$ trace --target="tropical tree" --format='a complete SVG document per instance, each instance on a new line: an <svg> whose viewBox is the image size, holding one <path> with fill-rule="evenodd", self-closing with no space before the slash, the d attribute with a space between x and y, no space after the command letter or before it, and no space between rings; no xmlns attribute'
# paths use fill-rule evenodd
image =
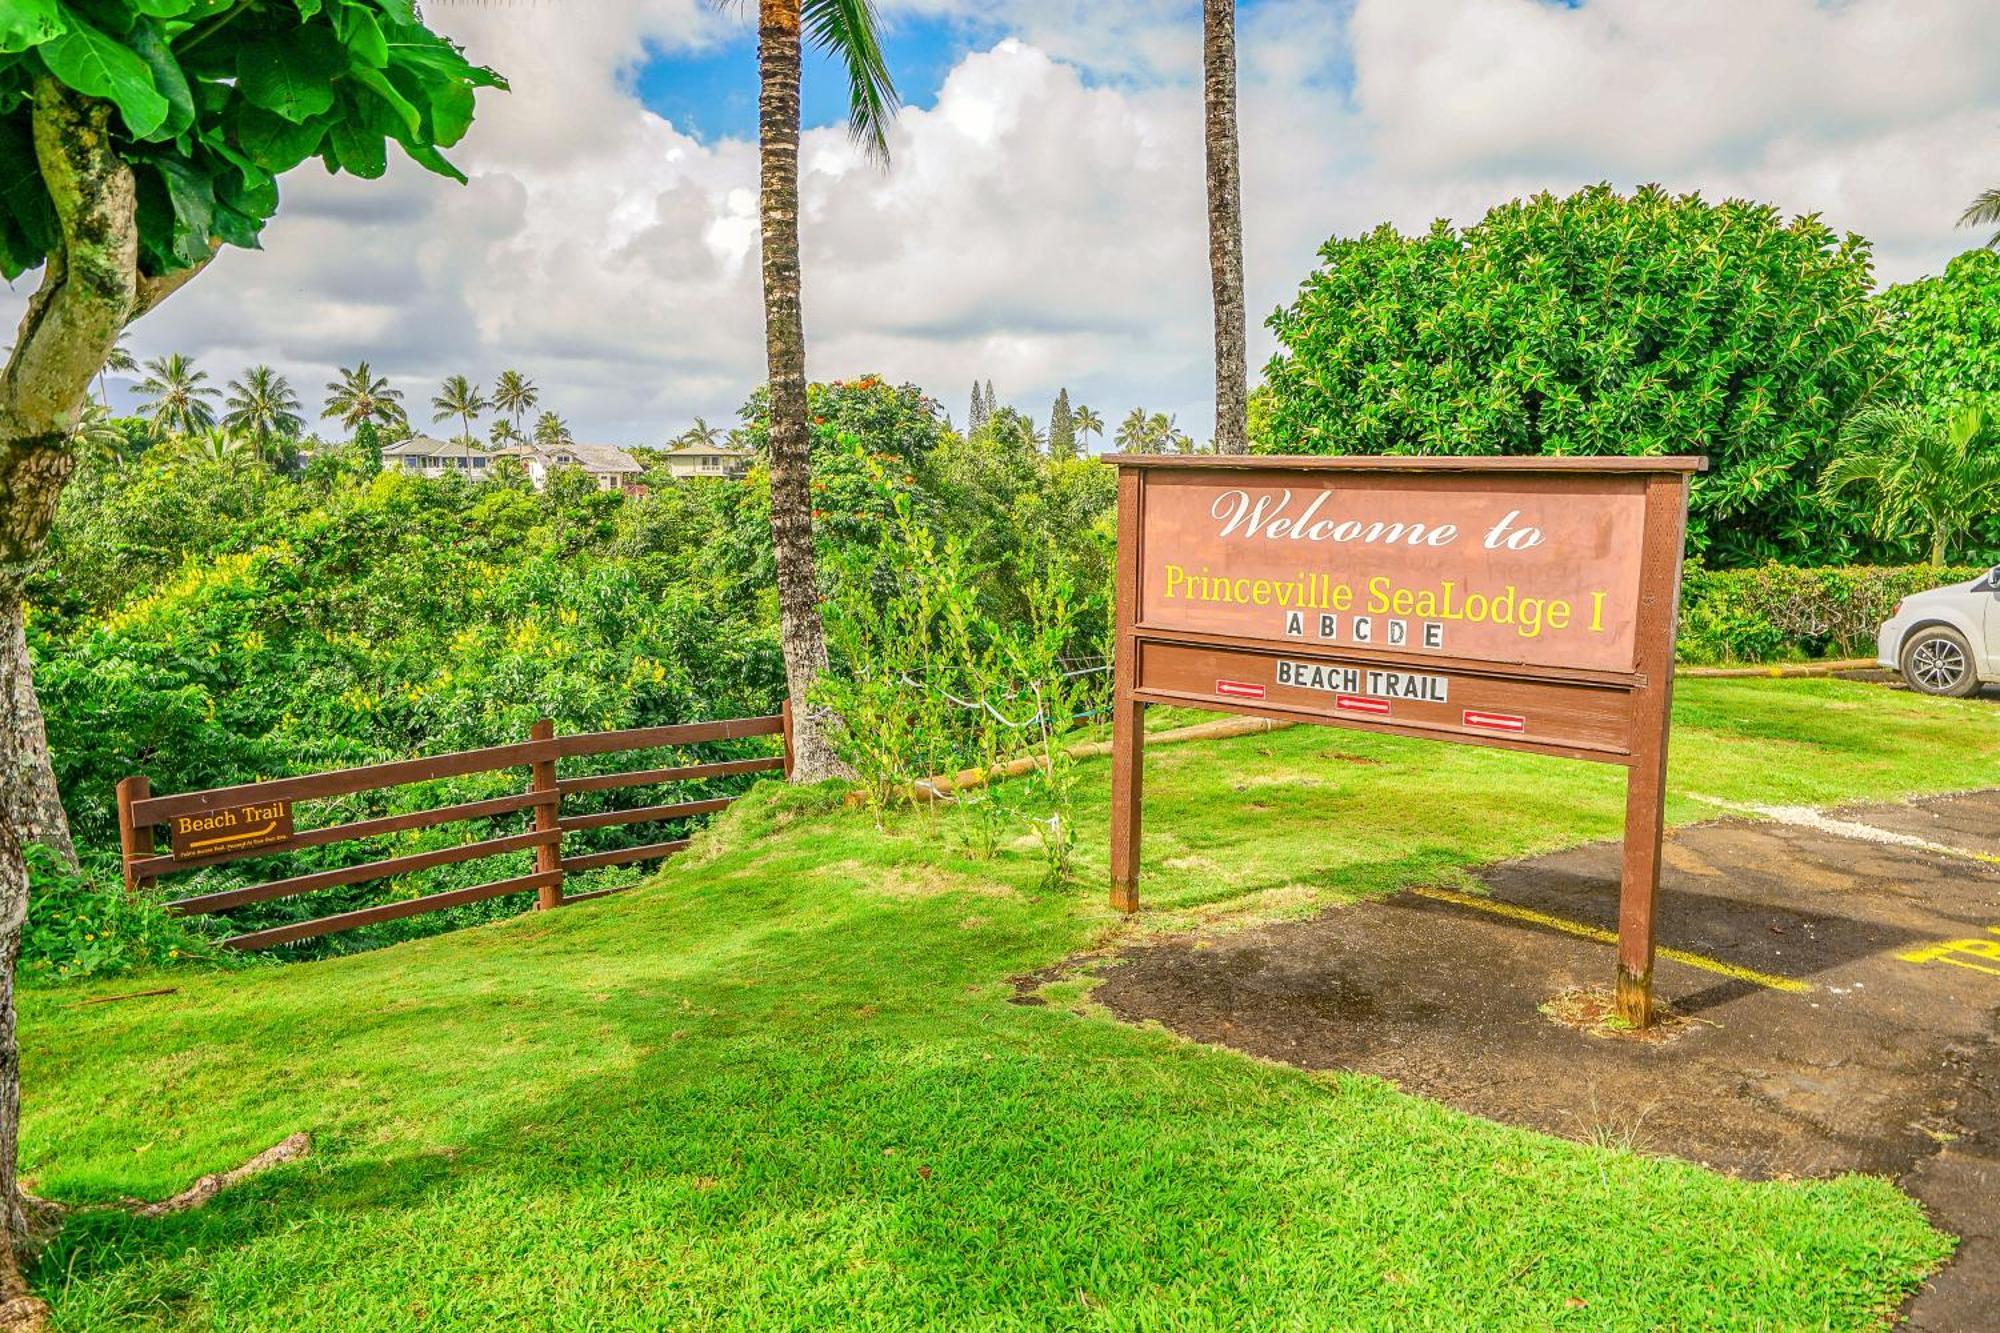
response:
<svg viewBox="0 0 2000 1333"><path fill-rule="evenodd" d="M1100 414L1091 407L1080 405L1073 410L1074 429L1079 436L1087 439L1093 436L1101 438L1104 431L1104 423Z"/></svg>
<svg viewBox="0 0 2000 1333"><path fill-rule="evenodd" d="M121 334L99 369L97 379L101 403L108 409L108 391L105 380L106 372L130 373L139 370L139 364L126 346L126 337Z"/></svg>
<svg viewBox="0 0 2000 1333"><path fill-rule="evenodd" d="M722 439L723 433L721 429L706 422L703 417L696 415L691 426L678 437L678 442L683 445L699 445L712 448Z"/></svg>
<svg viewBox="0 0 2000 1333"><path fill-rule="evenodd" d="M2000 187L1983 190L1965 210L1960 219L1959 226L1983 226L2000 224ZM2000 231L1996 231L1984 244L1986 249L2000 249Z"/></svg>
<svg viewBox="0 0 2000 1333"><path fill-rule="evenodd" d="M461 441L469 443L473 440L472 426L473 420L492 405L481 395L480 387L461 374L453 374L444 381L438 394L431 399L434 423L458 416L462 423Z"/></svg>
<svg viewBox="0 0 2000 1333"><path fill-rule="evenodd" d="M127 439L125 433L112 417L109 408L103 403L86 402L69 433L70 448L80 463L91 466L114 467L123 461Z"/></svg>
<svg viewBox="0 0 2000 1333"><path fill-rule="evenodd" d="M1152 418L1143 407L1135 407L1124 418L1114 438L1114 442L1122 452L1131 453L1143 452L1152 441Z"/></svg>
<svg viewBox="0 0 2000 1333"><path fill-rule="evenodd" d="M43 549L75 460L70 441L89 389L125 330L194 278L224 244L252 248L278 204L277 177L309 159L370 179L385 173L387 136L425 168L465 180L438 151L459 140L473 119L475 87L503 85L422 24L411 4L218 4L205 0L139 0L118 4L7 0L0 10L0 282L40 266L43 273L0 377L0 1216L0 1319L32 1325L41 1315L19 1272L26 1221L15 1175L19 1089L12 979L29 888L25 847L39 844L67 871L78 865L52 768L26 645L23 594L28 571Z"/></svg>
<svg viewBox="0 0 2000 1333"><path fill-rule="evenodd" d="M178 352L144 363L146 374L138 389L151 400L141 408L141 414L151 422L157 435L186 435L208 428L216 420L212 401L220 395L208 382L209 375L195 367L193 359Z"/></svg>
<svg viewBox="0 0 2000 1333"><path fill-rule="evenodd" d="M1714 568L1765 562L1842 563L1856 558L1851 534L1831 521L1816 484L1848 415L1895 376L1866 239L1835 233L1815 214L1786 219L1774 207L1741 200L1715 203L1650 187L1626 195L1600 184L1567 196L1541 195L1500 204L1468 228L1441 221L1419 236L1404 236L1387 226L1323 245L1320 265L1269 323L1283 347L1265 371L1273 393L1266 448L1287 454L1706 455L1710 465L1691 490L1687 542Z"/></svg>
<svg viewBox="0 0 2000 1333"><path fill-rule="evenodd" d="M182 436L176 444L176 453L193 463L216 466L254 460L262 456L259 447L252 438L224 424Z"/></svg>
<svg viewBox="0 0 2000 1333"><path fill-rule="evenodd" d="M1204 108L1207 206L1214 323L1217 451L1224 454L1248 453L1244 283L1236 95L1235 0L1204 0Z"/></svg>
<svg viewBox="0 0 2000 1333"><path fill-rule="evenodd" d="M2000 509L2000 449L1994 437L1994 419L1982 405L1962 405L1942 420L1912 404L1881 404L1864 407L1852 417L1840 434L1841 452L1821 475L1821 492L1830 498L1859 485L1874 492L1868 522L1876 537L1891 540L1915 533L1928 539L1930 564L1945 565L1952 548L1982 519Z"/></svg>
<svg viewBox="0 0 2000 1333"><path fill-rule="evenodd" d="M545 411L537 418L533 431L533 441L537 446L551 447L574 442L565 419L553 411Z"/></svg>
<svg viewBox="0 0 2000 1333"><path fill-rule="evenodd" d="M507 414L516 430L527 413L535 407L539 400L539 392L534 383L515 370L503 370L497 378L491 405L498 410Z"/></svg>
<svg viewBox="0 0 2000 1333"><path fill-rule="evenodd" d="M802 29L809 31L814 45L843 65L847 77L850 133L878 161L887 160L887 130L897 98L877 36L873 0L759 0L759 117L761 249L770 405L769 454L772 525L782 642L793 721L794 781L815 782L842 772L826 728L808 696L828 665L814 548L798 222L798 166Z"/></svg>
<svg viewBox="0 0 2000 1333"><path fill-rule="evenodd" d="M513 422L505 418L498 418L489 427L489 440L492 447L496 449L517 446L527 441Z"/></svg>
<svg viewBox="0 0 2000 1333"><path fill-rule="evenodd" d="M327 395L321 416L337 419L351 433L365 426L390 426L407 423L407 414L401 403L402 392L390 386L388 378L375 376L369 363L365 359L352 368L340 368L337 379L326 384Z"/></svg>
<svg viewBox="0 0 2000 1333"><path fill-rule="evenodd" d="M229 381L222 424L231 430L254 441L259 458L271 457L270 445L275 438L295 438L304 427L300 402L285 377L266 365L256 365L247 369L242 379Z"/></svg>
<svg viewBox="0 0 2000 1333"><path fill-rule="evenodd" d="M1955 404L1985 394L2000 394L2000 252L1980 247L1951 258L1942 272L1885 288L1874 298L1895 349L1894 391L1877 396L1920 403L1941 416Z"/></svg>

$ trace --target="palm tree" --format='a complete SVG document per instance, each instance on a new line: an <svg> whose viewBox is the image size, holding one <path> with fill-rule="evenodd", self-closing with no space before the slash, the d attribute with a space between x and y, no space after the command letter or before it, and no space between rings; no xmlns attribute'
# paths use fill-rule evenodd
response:
<svg viewBox="0 0 2000 1333"><path fill-rule="evenodd" d="M301 404L285 378L265 364L247 368L242 380L229 381L222 424L255 440L260 458L268 455L272 437L296 437L305 425L299 413Z"/></svg>
<svg viewBox="0 0 2000 1333"><path fill-rule="evenodd" d="M255 455L254 445L242 436L226 427L211 426L199 432L183 436L178 443L177 452L188 461L202 465L221 465L234 463Z"/></svg>
<svg viewBox="0 0 2000 1333"><path fill-rule="evenodd" d="M683 445L698 445L713 447L721 440L723 433L720 428L711 425L702 417L696 415L691 426L678 437L678 442Z"/></svg>
<svg viewBox="0 0 2000 1333"><path fill-rule="evenodd" d="M492 403L493 407L508 414L517 431L523 417L536 406L539 400L539 391L533 382L514 370L503 370L497 378Z"/></svg>
<svg viewBox="0 0 2000 1333"><path fill-rule="evenodd" d="M1959 226L1975 226L2000 224L2000 186L1982 191L1965 210L1959 221ZM1987 249L2000 249L2000 231L1996 231L1984 244Z"/></svg>
<svg viewBox="0 0 2000 1333"><path fill-rule="evenodd" d="M1093 435L1101 437L1104 430L1104 424L1101 416L1093 409L1087 406L1078 406L1073 411L1072 418L1074 428L1078 435L1087 439Z"/></svg>
<svg viewBox="0 0 2000 1333"><path fill-rule="evenodd" d="M108 409L108 391L105 380L106 372L130 373L139 369L139 364L126 346L126 335L121 333L100 369L97 377L101 403Z"/></svg>
<svg viewBox="0 0 2000 1333"><path fill-rule="evenodd" d="M809 30L813 44L843 64L848 79L849 132L877 161L887 161L886 131L898 101L876 33L874 0L759 0L759 115L761 252L770 408L768 445L772 525L782 642L793 722L793 780L810 784L843 772L819 713L807 703L810 690L828 665L814 552L798 222L798 165L802 29Z"/></svg>
<svg viewBox="0 0 2000 1333"><path fill-rule="evenodd" d="M1142 452L1151 439L1151 419L1143 407L1135 407L1124 418L1113 441L1124 453Z"/></svg>
<svg viewBox="0 0 2000 1333"><path fill-rule="evenodd" d="M326 383L327 396L321 416L338 419L344 428L352 432L364 425L395 425L407 422L406 413L400 402L401 392L391 387L386 378L374 376L368 361L361 361L355 367L339 369L337 380Z"/></svg>
<svg viewBox="0 0 2000 1333"><path fill-rule="evenodd" d="M489 439L493 448L497 449L515 446L525 443L525 438L514 424L506 418L495 419L489 430Z"/></svg>
<svg viewBox="0 0 2000 1333"><path fill-rule="evenodd" d="M1244 291L1239 162L1236 107L1235 0L1204 0L1204 105L1209 246L1214 314L1217 451L1224 454L1248 453Z"/></svg>
<svg viewBox="0 0 2000 1333"><path fill-rule="evenodd" d="M68 433L69 446L80 462L90 465L115 467L124 460L125 433L114 423L107 405L86 401L78 418Z"/></svg>
<svg viewBox="0 0 2000 1333"><path fill-rule="evenodd" d="M157 434L188 435L208 428L216 421L212 403L219 391L207 384L208 374L195 368L192 358L174 353L145 363L146 377L139 386L140 392L152 398L142 411L151 421Z"/></svg>
<svg viewBox="0 0 2000 1333"><path fill-rule="evenodd" d="M1861 409L1845 424L1840 437L1841 455L1823 472L1819 489L1829 498L1854 485L1868 485L1877 493L1869 525L1876 536L1889 540L1916 530L1929 535L1931 565L1944 565L1953 544L1963 538L1977 520L2000 509L2000 447L1994 446L1992 420L1982 406L1962 406L1941 421L1918 406L1881 404Z"/></svg>
<svg viewBox="0 0 2000 1333"><path fill-rule="evenodd" d="M533 431L533 442L539 446L552 447L573 442L573 438L565 420L553 411L545 411L537 418Z"/></svg>
<svg viewBox="0 0 2000 1333"><path fill-rule="evenodd" d="M443 381L439 394L432 398L433 422L440 422L455 416L461 419L463 428L460 439L469 444L472 440L472 420L491 406L480 392L479 387L462 374L455 374Z"/></svg>

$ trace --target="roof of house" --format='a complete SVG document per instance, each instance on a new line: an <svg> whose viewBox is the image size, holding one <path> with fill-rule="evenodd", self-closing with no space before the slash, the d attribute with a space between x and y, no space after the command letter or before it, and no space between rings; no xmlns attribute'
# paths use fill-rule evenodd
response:
<svg viewBox="0 0 2000 1333"><path fill-rule="evenodd" d="M419 435L382 447L381 453L384 458L417 457L435 457L487 456L490 452L479 445L461 440L447 441Z"/></svg>
<svg viewBox="0 0 2000 1333"><path fill-rule="evenodd" d="M523 458L538 457L546 463L554 463L559 456L568 456L588 472L595 474L638 474L644 470L623 448L611 445L568 443L560 445L539 445L528 443L497 451L504 455Z"/></svg>
<svg viewBox="0 0 2000 1333"><path fill-rule="evenodd" d="M719 456L737 458L747 458L751 456L751 450L723 445L709 445L698 442L660 451L664 457L711 456Z"/></svg>

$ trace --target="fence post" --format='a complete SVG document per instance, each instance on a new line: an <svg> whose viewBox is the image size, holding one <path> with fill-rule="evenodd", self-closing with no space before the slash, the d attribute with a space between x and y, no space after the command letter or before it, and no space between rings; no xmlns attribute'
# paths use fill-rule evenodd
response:
<svg viewBox="0 0 2000 1333"><path fill-rule="evenodd" d="M792 703L788 695L781 707L784 771L785 779L789 782L792 778L795 761L793 719Z"/></svg>
<svg viewBox="0 0 2000 1333"><path fill-rule="evenodd" d="M128 896L151 886L152 879L134 874L134 863L154 854L154 830L150 824L141 827L135 824L132 815L133 804L151 797L150 782L145 775L124 778L117 784L116 792L124 881Z"/></svg>
<svg viewBox="0 0 2000 1333"><path fill-rule="evenodd" d="M549 794L549 799L533 807L536 831L557 831L557 838L535 848L537 873L556 875L553 883L543 885L538 892L538 910L546 910L563 905L563 874L561 864L560 825L560 800L555 759L531 763L531 791ZM532 724L530 735L531 741L551 741L555 737L552 719L544 717Z"/></svg>

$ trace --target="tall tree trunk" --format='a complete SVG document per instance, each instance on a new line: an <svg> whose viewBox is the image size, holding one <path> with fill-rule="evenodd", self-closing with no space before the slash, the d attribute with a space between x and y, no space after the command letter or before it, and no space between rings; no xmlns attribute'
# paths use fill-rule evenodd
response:
<svg viewBox="0 0 2000 1333"><path fill-rule="evenodd" d="M762 267L765 307L770 416L771 513L783 648L793 720L794 781L814 782L845 773L808 693L828 666L812 532L809 447L798 227L801 37L799 0L760 0L759 44Z"/></svg>
<svg viewBox="0 0 2000 1333"><path fill-rule="evenodd" d="M19 1077L14 1008L14 969L29 900L25 848L39 843L72 868L76 857L55 783L26 646L22 595L27 572L43 550L60 496L75 464L67 436L120 331L201 270L199 264L166 277L148 278L139 274L135 184L131 171L111 146L111 104L80 96L46 75L34 85L31 125L37 160L59 223L60 239L27 306L0 378L0 1330L38 1327L45 1307L28 1292L21 1271L28 1240L17 1183Z"/></svg>
<svg viewBox="0 0 2000 1333"><path fill-rule="evenodd" d="M1213 294L1216 384L1216 448L1222 454L1248 453L1245 311L1236 99L1235 0L1204 0L1204 97L1209 246Z"/></svg>

